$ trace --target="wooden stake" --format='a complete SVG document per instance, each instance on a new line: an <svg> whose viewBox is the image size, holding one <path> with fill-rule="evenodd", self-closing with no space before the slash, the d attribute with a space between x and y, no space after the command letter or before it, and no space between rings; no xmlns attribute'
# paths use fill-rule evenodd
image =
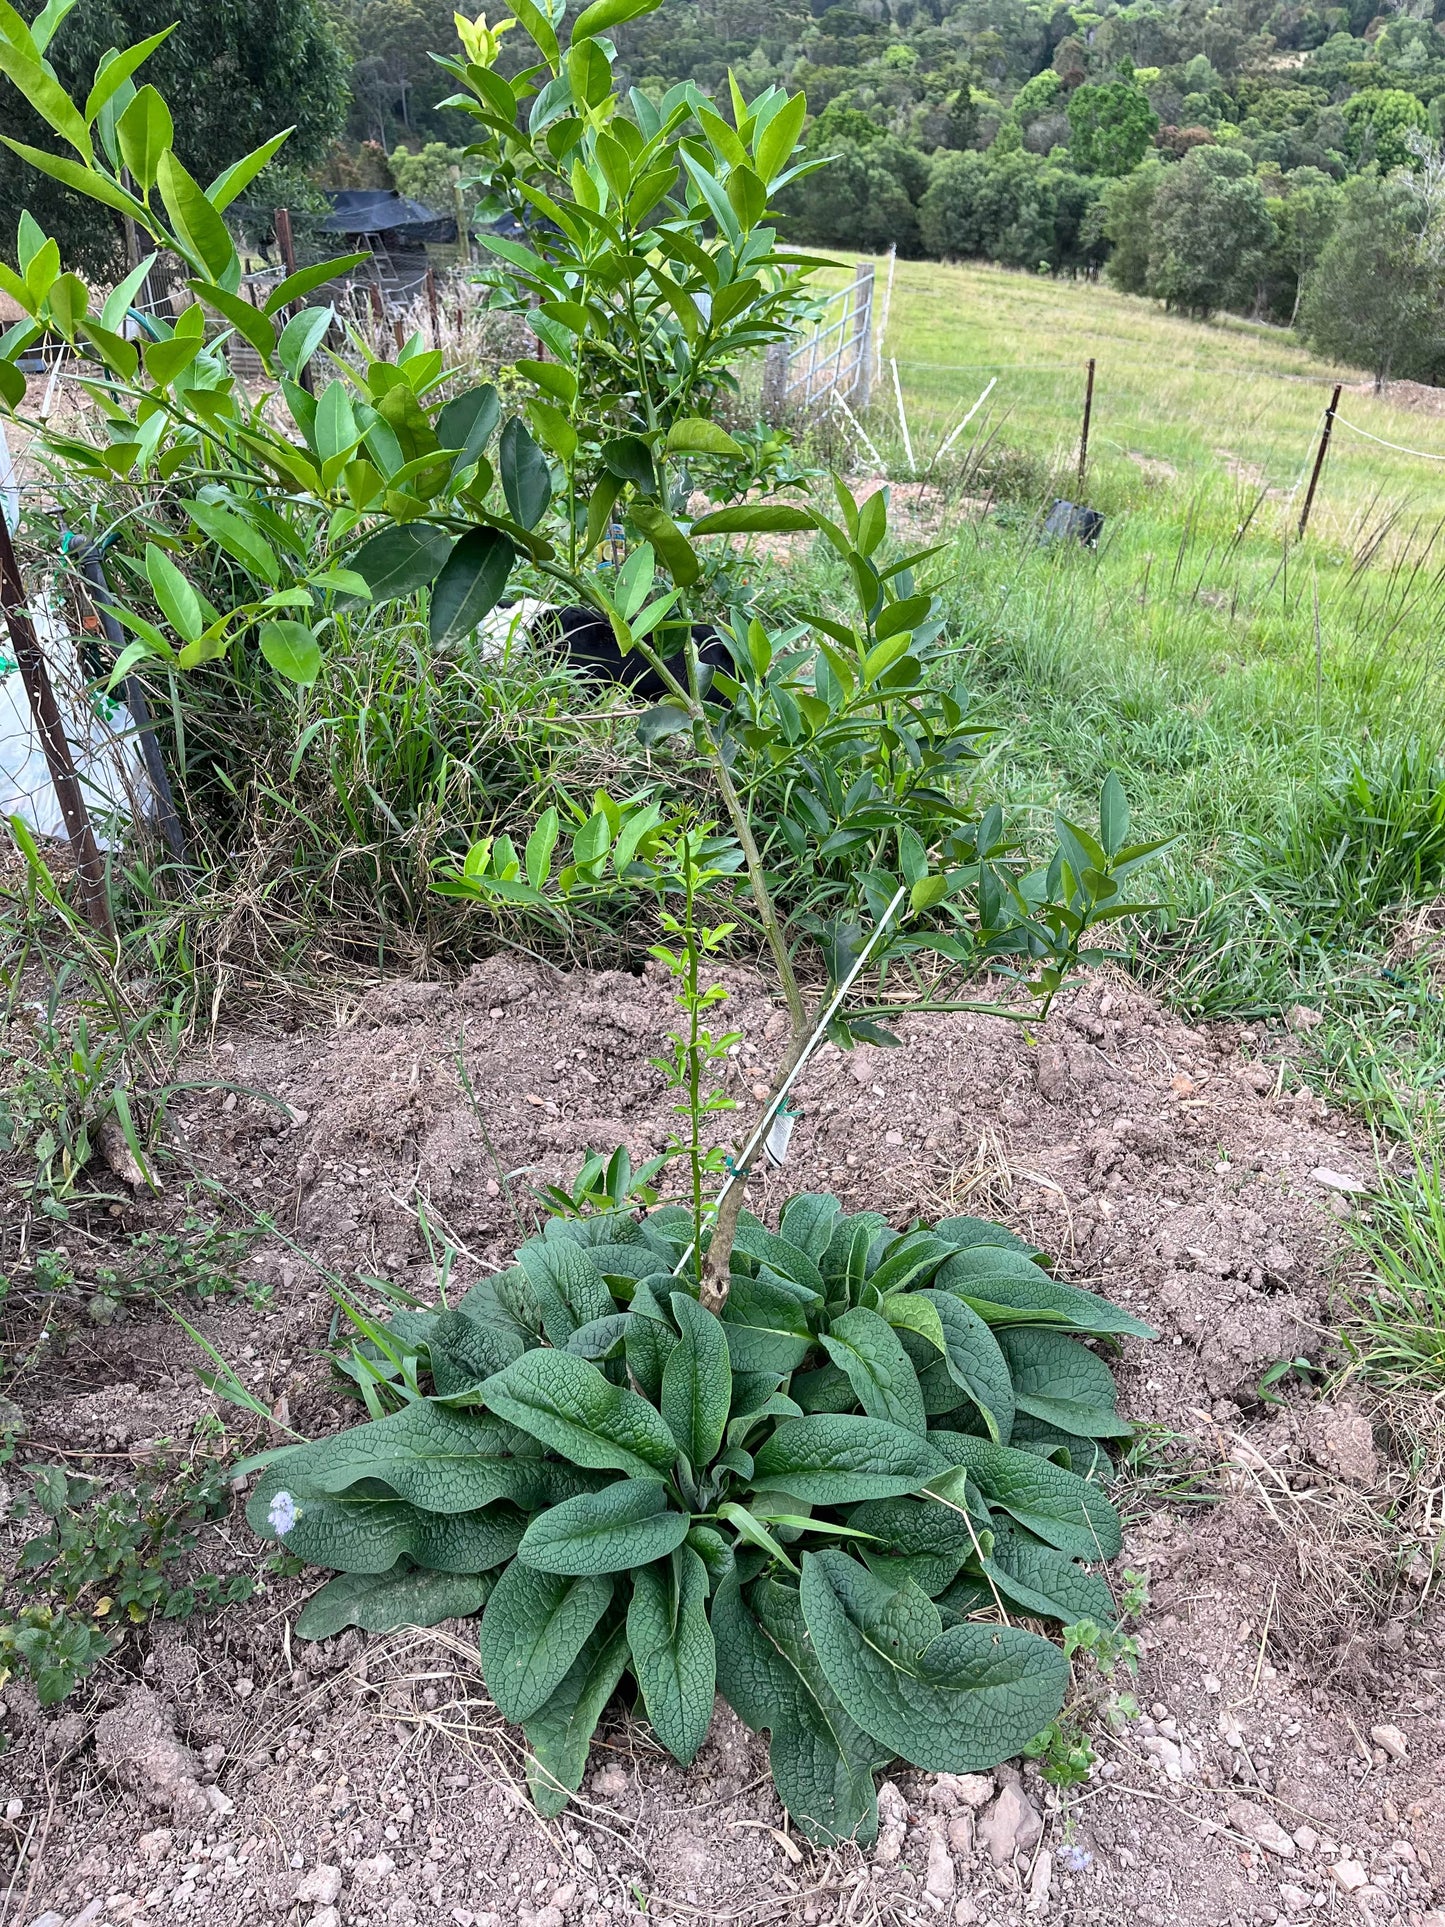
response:
<svg viewBox="0 0 1445 1927"><path fill-rule="evenodd" d="M274 221L278 246L287 276L294 274L297 266L292 227L288 208L277 208L275 212ZM299 377L300 386L309 394L314 393L314 379L309 361L301 370ZM297 312L293 305L291 312Z"/></svg>
<svg viewBox="0 0 1445 1927"><path fill-rule="evenodd" d="M105 868L74 764L47 665L27 606L24 588L6 517L0 512L0 596L11 641L76 862L86 919L101 933L113 936L114 930L106 889Z"/></svg>
<svg viewBox="0 0 1445 1927"><path fill-rule="evenodd" d="M435 270L429 266L426 273L425 282L426 295L429 313L433 348L440 345L440 316L438 294Z"/></svg>
<svg viewBox="0 0 1445 1927"><path fill-rule="evenodd" d="M1096 367L1095 359L1091 357L1087 363L1086 387L1083 414L1077 476L1077 492L1082 503L1085 490L1088 452Z"/></svg>
<svg viewBox="0 0 1445 1927"><path fill-rule="evenodd" d="M374 282L368 282L368 289L374 333L373 344L379 350L379 342L381 333L384 327L384 306L379 286Z"/></svg>
<svg viewBox="0 0 1445 1927"><path fill-rule="evenodd" d="M1304 503L1300 515L1297 531L1299 539L1305 535L1316 491L1322 472L1331 439L1333 426L1343 385L1338 383L1334 388L1331 400L1326 410L1319 444Z"/></svg>

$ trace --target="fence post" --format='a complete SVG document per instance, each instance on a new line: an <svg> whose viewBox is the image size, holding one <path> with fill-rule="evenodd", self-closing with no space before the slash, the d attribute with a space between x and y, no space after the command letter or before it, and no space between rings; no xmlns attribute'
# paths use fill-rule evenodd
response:
<svg viewBox="0 0 1445 1927"><path fill-rule="evenodd" d="M379 287L376 282L372 281L367 284L373 327L373 346L375 351L379 353L381 348L380 337L384 327L385 313L382 295Z"/></svg>
<svg viewBox="0 0 1445 1927"><path fill-rule="evenodd" d="M469 225L466 214L464 197L461 185L459 165L453 164L449 169L451 192L461 260L464 265L470 266L472 259Z"/></svg>
<svg viewBox="0 0 1445 1927"><path fill-rule="evenodd" d="M277 208L274 219L278 248L282 256L285 272L288 277L294 274L297 266L293 235L289 210L285 208ZM301 387L309 394L314 392L314 379L309 362L300 369L299 379Z"/></svg>
<svg viewBox="0 0 1445 1927"><path fill-rule="evenodd" d="M7 519L0 510L0 595L14 652L76 862L86 919L99 931L108 936L115 933L106 892L105 869L76 770L44 656L30 614Z"/></svg>
<svg viewBox="0 0 1445 1927"><path fill-rule="evenodd" d="M1297 530L1297 536L1301 539L1305 535L1315 495L1331 440L1333 426L1343 384L1336 384L1325 415L1320 440Z"/></svg>
<svg viewBox="0 0 1445 1927"><path fill-rule="evenodd" d="M1088 361L1077 476L1077 491L1082 503L1086 482L1087 463L1096 367L1095 359L1091 357Z"/></svg>
<svg viewBox="0 0 1445 1927"><path fill-rule="evenodd" d="M440 317L437 284L434 267L428 266L425 279L426 295L430 319L433 347L440 346Z"/></svg>
<svg viewBox="0 0 1445 1927"><path fill-rule="evenodd" d="M856 267L852 337L853 361L853 378L848 397L855 402L859 410L867 410L871 396L872 365L871 343L875 272L874 263L861 261Z"/></svg>

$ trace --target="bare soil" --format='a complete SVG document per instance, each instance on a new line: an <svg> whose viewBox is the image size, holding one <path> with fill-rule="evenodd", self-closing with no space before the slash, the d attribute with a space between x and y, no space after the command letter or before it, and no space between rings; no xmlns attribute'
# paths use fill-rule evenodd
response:
<svg viewBox="0 0 1445 1927"><path fill-rule="evenodd" d="M1123 1487L1127 1566L1149 1575L1135 1720L1094 1726L1098 1762L1085 1786L1059 1797L1030 1765L960 1782L902 1771L885 1791L879 1850L816 1855L794 1843L766 1777L766 1748L720 1704L711 1740L683 1772L621 1706L604 1722L583 1799L549 1824L524 1799L518 1742L485 1699L471 1625L306 1645L288 1631L313 1576L267 1580L264 1594L213 1619L142 1628L70 1703L42 1714L22 1681L3 1686L10 1749L0 1759L9 1921L125 1927L180 1920L230 1927L274 1920L323 1927L590 1927L647 1921L1056 1923L1220 1927L1298 1919L1442 1926L1445 1870L1445 1624L1429 1557L1439 1521L1441 1407L1374 1407L1352 1389L1321 1402L1296 1373L1263 1398L1259 1383L1279 1360L1339 1361L1331 1329L1349 1263L1341 1219L1374 1167L1370 1144L1293 1083L1289 1036L1187 1027L1127 982L1100 974L1071 994L1042 1031L979 1015L905 1020L900 1050L824 1051L809 1069L786 1172L759 1182L754 1207L772 1217L788 1190L830 1189L897 1222L962 1209L995 1215L1057 1256L1062 1275L1104 1291L1159 1327L1158 1343L1124 1348L1121 1404L1149 1429L1149 1456ZM191 1070L232 1088L183 1096L171 1116L180 1160L279 1224L252 1257L270 1306L228 1298L189 1314L279 1417L311 1436L357 1419L326 1360L334 1309L319 1269L386 1278L430 1299L440 1245L453 1245L458 1287L500 1262L531 1225L529 1184L573 1171L586 1148L660 1147L672 1121L653 1056L673 1021L665 983L652 975L570 974L497 957L457 984L386 982L334 1015L227 1030ZM76 1330L19 1389L28 1427L11 1481L29 1457L126 1470L216 1407L190 1340L170 1320L133 1313L112 1327ZM783 1022L752 975L730 972L728 1015L745 1038L730 1073L739 1097L761 1082ZM204 1547L213 1569L261 1569L239 1502ZM174 1199L116 1207L121 1228L177 1210Z"/></svg>

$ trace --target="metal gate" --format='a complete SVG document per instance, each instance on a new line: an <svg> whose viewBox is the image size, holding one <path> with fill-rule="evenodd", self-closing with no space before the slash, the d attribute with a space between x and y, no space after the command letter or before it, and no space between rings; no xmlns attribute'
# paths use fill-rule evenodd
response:
<svg viewBox="0 0 1445 1927"><path fill-rule="evenodd" d="M774 419L792 412L809 410L837 395L857 411L867 407L871 391L874 264L861 261L852 283L829 298L809 332L796 342L775 344L768 352L765 365L763 399L765 414Z"/></svg>

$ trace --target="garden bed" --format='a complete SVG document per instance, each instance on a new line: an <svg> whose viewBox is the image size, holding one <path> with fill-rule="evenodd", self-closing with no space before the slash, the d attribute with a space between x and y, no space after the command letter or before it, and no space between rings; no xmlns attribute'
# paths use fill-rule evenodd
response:
<svg viewBox="0 0 1445 1927"><path fill-rule="evenodd" d="M808 1071L786 1171L755 1182L755 1209L771 1219L790 1190L827 1190L905 1222L962 1210L997 1217L1057 1256L1061 1275L1109 1295L1160 1329L1158 1345L1125 1342L1120 1406L1150 1431L1123 1493L1126 1567L1148 1574L1136 1721L1093 1729L1094 1775L1062 1800L1031 1765L974 1780L899 1773L874 1854L798 1848L766 1776L766 1747L723 1707L694 1767L682 1771L622 1709L604 1721L582 1799L547 1823L525 1801L519 1741L486 1702L471 1625L306 1645L288 1631L315 1578L267 1577L265 1592L212 1618L142 1628L66 1703L42 1715L23 1681L6 1685L12 1839L32 1843L10 1895L14 1919L301 1921L507 1923L578 1927L646 1919L1243 1922L1323 1916L1423 1923L1437 1889L1430 1856L1445 1853L1445 1623L1420 1545L1439 1452L1439 1412L1318 1402L1296 1372L1270 1385L1280 1362L1333 1356L1329 1328L1348 1254L1340 1216L1374 1162L1369 1142L1292 1084L1275 1039L1239 1025L1191 1030L1121 979L1092 977L1038 1031L965 1015L904 1021L901 1050L823 1051ZM171 1116L181 1162L278 1226L248 1260L270 1303L217 1298L189 1316L276 1415L311 1437L356 1419L325 1359L334 1308L318 1266L434 1297L432 1249L451 1243L458 1289L502 1262L531 1225L529 1188L624 1140L640 1159L666 1140L669 1100L650 1062L674 1019L665 980L614 973L561 975L521 959L493 958L459 984L382 983L334 1016L228 1029L193 1072L231 1087L182 1097ZM200 1383L196 1346L169 1318L133 1311L107 1327L82 1326L19 1395L27 1428L15 1465L59 1459L125 1478L213 1409L267 1443ZM780 1019L749 974L729 971L737 1095L764 1081ZM266 1560L236 1509L199 1547L210 1569L256 1572ZM174 1178L165 1200L122 1206L110 1224L130 1230L178 1211ZM1407 1432L1418 1455L1412 1478L1398 1457Z"/></svg>

